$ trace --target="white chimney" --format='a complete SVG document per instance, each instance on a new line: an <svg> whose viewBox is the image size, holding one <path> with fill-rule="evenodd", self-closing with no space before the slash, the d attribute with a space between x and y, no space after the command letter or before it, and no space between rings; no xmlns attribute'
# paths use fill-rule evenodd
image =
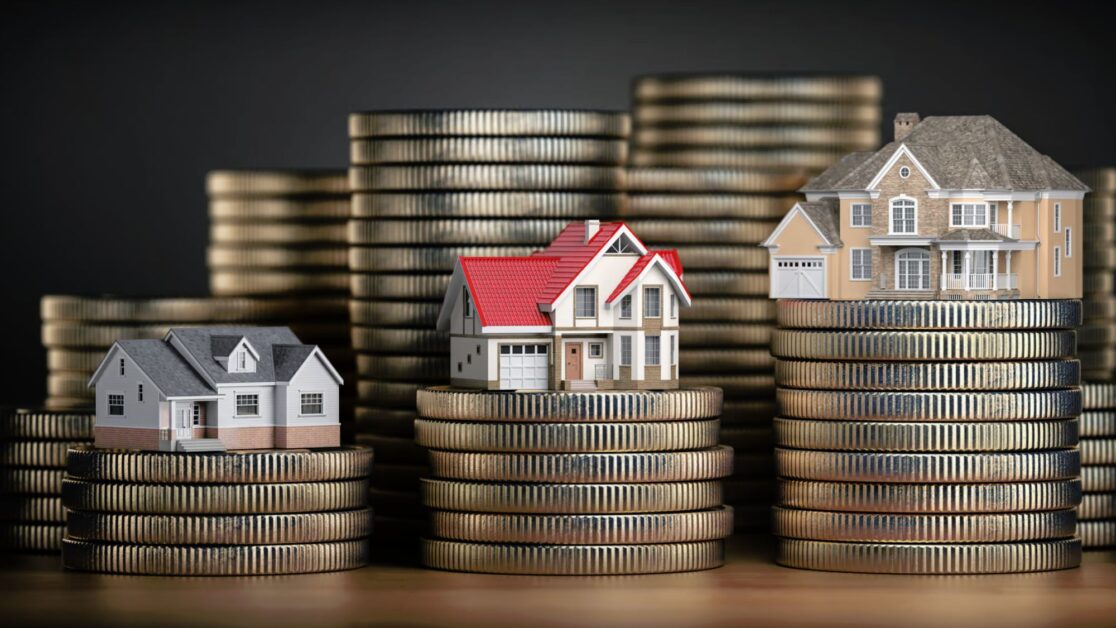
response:
<svg viewBox="0 0 1116 628"><path fill-rule="evenodd" d="M907 136L920 121L920 117L918 113L898 113L895 118L894 123L894 141L901 141Z"/></svg>
<svg viewBox="0 0 1116 628"><path fill-rule="evenodd" d="M596 219L585 220L585 230L584 243L588 244L591 239L600 229L600 221Z"/></svg>

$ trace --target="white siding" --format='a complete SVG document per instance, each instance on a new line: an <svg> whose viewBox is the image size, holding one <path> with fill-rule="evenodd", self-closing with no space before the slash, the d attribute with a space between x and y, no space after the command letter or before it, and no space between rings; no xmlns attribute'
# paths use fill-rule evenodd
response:
<svg viewBox="0 0 1116 628"><path fill-rule="evenodd" d="M257 362L253 355L246 347L246 341L242 341L230 354L227 361L226 370L230 373L255 373L257 370ZM241 369L240 362L243 357L245 366Z"/></svg>
<svg viewBox="0 0 1116 628"><path fill-rule="evenodd" d="M310 357L294 376L287 385L279 385L276 392L277 404L277 416L276 425L306 426L313 425L331 425L339 423L339 389L334 378L319 357L315 354ZM303 393L321 393L323 397L323 414L314 416L301 416L301 395Z"/></svg>
<svg viewBox="0 0 1116 628"><path fill-rule="evenodd" d="M268 385L252 385L225 384L217 386L220 397L217 402L217 411L216 416L210 416L207 421L207 426L223 428L240 427L269 427L276 424L275 405L274 395L275 387ZM259 417L235 417L235 398L236 394L259 394Z"/></svg>
<svg viewBox="0 0 1116 628"><path fill-rule="evenodd" d="M465 318L462 296L468 288L464 281L462 286L453 296L453 305L450 318L449 333L458 335L463 334L467 335L476 334L480 334L481 330L480 320L475 307L475 298L473 301L474 305L472 318Z"/></svg>
<svg viewBox="0 0 1116 628"><path fill-rule="evenodd" d="M158 428L162 426L160 420L161 416L165 416L166 411L160 408L161 393L148 377L141 371L134 361L118 348L113 348L108 358L109 361L95 385L96 422L98 426L111 427L135 427ZM109 393L124 395L124 415L109 415L108 398ZM144 394L143 402L138 401L138 384L143 384ZM125 359L124 377L120 375L119 359Z"/></svg>
<svg viewBox="0 0 1116 628"><path fill-rule="evenodd" d="M490 365L490 341L482 337L458 336L453 336L450 340L451 353L449 377L485 381L496 379L489 376L496 368L494 364Z"/></svg>
<svg viewBox="0 0 1116 628"><path fill-rule="evenodd" d="M555 309L552 315L556 326L561 328L578 327L589 328L599 326L609 327L615 324L614 318L618 313L618 303L606 308L605 302L615 288L638 259L638 255L604 255L580 278L573 285L567 294L555 304ZM577 319L574 314L576 286L590 287L594 285L597 289L597 317L593 319ZM633 321L622 321L623 325L634 325L638 319L633 316Z"/></svg>

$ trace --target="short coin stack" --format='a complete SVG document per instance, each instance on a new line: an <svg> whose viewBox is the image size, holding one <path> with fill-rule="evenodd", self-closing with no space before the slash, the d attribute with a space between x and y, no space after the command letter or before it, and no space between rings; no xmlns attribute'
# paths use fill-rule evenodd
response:
<svg viewBox="0 0 1116 628"><path fill-rule="evenodd" d="M882 88L876 76L699 75L649 75L636 79L633 89L633 125L627 197L622 217L647 244L677 247L686 270L686 281L696 295L693 306L682 313L682 386L720 386L725 392L722 441L737 448L736 477L726 484L726 500L735 507L741 531L767 528L771 491L771 420L774 416L772 366L768 347L774 324L774 304L768 300L768 255L759 246L798 199L796 190L848 152L878 147Z"/></svg>
<svg viewBox="0 0 1116 628"><path fill-rule="evenodd" d="M357 428L360 442L373 445L381 462L373 479L372 501L378 515L377 529L401 528L421 529L422 512L418 505L418 479L425 471L425 454L412 444L416 390L426 385L449 381L449 336L433 329L457 257L525 255L546 245L571 219L615 217L619 209L629 121L627 113L559 110L451 110L447 111L383 111L350 115L352 220L349 224L352 343L357 352L358 392Z"/></svg>
<svg viewBox="0 0 1116 628"><path fill-rule="evenodd" d="M1079 353L1085 381L1111 381L1116 378L1116 278L1116 168L1098 168L1074 172L1076 176L1093 189L1083 201L1083 229L1081 246L1084 253L1084 323L1079 335ZM1068 249L1073 246L1073 242L1063 244Z"/></svg>
<svg viewBox="0 0 1116 628"><path fill-rule="evenodd" d="M67 535L62 545L64 567L75 570L150 575L197 576L222 575L273 575L345 570L364 566L368 561L372 514L365 504L373 454L367 448L350 447L328 450L288 450L195 454L126 451L78 447L70 449L62 492L67 514Z"/></svg>
<svg viewBox="0 0 1116 628"><path fill-rule="evenodd" d="M61 489L67 449L71 446L91 443L93 439L93 415L84 412L4 408L0 412L0 550L55 552L60 551L65 519L61 496Z"/></svg>
<svg viewBox="0 0 1116 628"><path fill-rule="evenodd" d="M548 575L606 575L673 572L713 568L723 564L723 539L732 533L732 508L723 506L720 479L732 473L732 448L717 445L721 392L712 388L665 391L561 392L478 392L435 387L419 391L415 442L430 449L431 477L422 481L423 502L430 510L430 538L423 540L423 563L431 568L475 572Z"/></svg>
<svg viewBox="0 0 1116 628"><path fill-rule="evenodd" d="M1108 548L1116 546L1116 383L1086 383L1082 385L1084 410L1081 419L1081 431L1082 487L1084 494L1078 512L1078 533L1085 548Z"/></svg>
<svg viewBox="0 0 1116 628"><path fill-rule="evenodd" d="M781 415L775 422L779 495L772 522L778 539L777 562L787 566L820 570L889 573L952 574L1039 571L1078 566L1082 542L1075 538L1075 508L1081 498L1078 418L1081 412L1080 366L1074 357L1074 329L1081 320L1080 301L780 301L773 347Z"/></svg>

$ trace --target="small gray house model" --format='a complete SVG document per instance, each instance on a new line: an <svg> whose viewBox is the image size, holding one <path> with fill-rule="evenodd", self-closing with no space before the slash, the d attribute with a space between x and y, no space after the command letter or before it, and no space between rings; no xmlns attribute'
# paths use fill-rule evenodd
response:
<svg viewBox="0 0 1116 628"><path fill-rule="evenodd" d="M232 449L307 448L336 447L340 444L339 387L344 382L318 346L303 344L288 327L237 327L229 328L175 328L161 340L120 340L113 344L88 383L96 389L95 443L97 447L171 451L207 451Z"/></svg>

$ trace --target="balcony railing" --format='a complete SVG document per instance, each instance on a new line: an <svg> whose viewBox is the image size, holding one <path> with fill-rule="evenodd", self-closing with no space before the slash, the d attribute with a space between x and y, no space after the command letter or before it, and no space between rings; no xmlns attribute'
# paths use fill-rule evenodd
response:
<svg viewBox="0 0 1116 628"><path fill-rule="evenodd" d="M612 379L610 365L606 364L596 364L594 367L594 380L607 380Z"/></svg>
<svg viewBox="0 0 1116 628"><path fill-rule="evenodd" d="M1019 239L1021 232L1021 225L1015 224L993 223L990 228L996 233L1003 236L1014 239Z"/></svg>
<svg viewBox="0 0 1116 628"><path fill-rule="evenodd" d="M943 289L950 290L982 290L1003 289L1016 289L1018 285L1016 274L1000 274L994 275L990 273L977 273L968 275L962 274L943 274Z"/></svg>

